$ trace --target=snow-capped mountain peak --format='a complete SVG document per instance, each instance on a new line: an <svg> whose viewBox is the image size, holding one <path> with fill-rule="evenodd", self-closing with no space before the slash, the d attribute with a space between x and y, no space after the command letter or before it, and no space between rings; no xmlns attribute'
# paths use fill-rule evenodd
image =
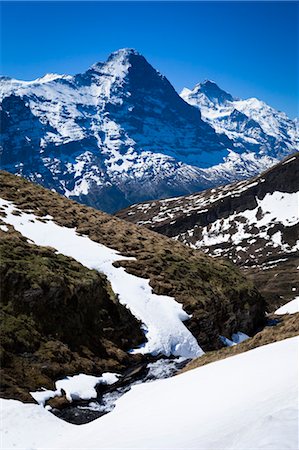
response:
<svg viewBox="0 0 299 450"><path fill-rule="evenodd" d="M105 72L115 73L117 75L122 75L127 72L128 68L131 66L130 60L133 55L142 57L135 49L124 48L114 52L110 54L105 63L101 62L96 63L91 66L91 70L93 70L100 73Z"/></svg>
<svg viewBox="0 0 299 450"><path fill-rule="evenodd" d="M209 80L205 80L205 81L196 85L195 89L198 93L202 93L206 95L210 100L219 104L222 104L228 101L233 101L233 97L228 93L222 89L213 81Z"/></svg>
<svg viewBox="0 0 299 450"><path fill-rule="evenodd" d="M93 64L85 73L76 75L75 80L80 88L83 84L96 86L95 90L97 97L102 97L104 101L114 104L123 104L123 99L131 96L144 95L147 89L154 89L157 85L162 93L167 83L174 90L168 81L158 71L154 69L142 55L134 49L130 48L124 48L112 53L104 63L100 62ZM128 112L132 111L134 105L128 106ZM140 89L143 92L139 94Z"/></svg>
<svg viewBox="0 0 299 450"><path fill-rule="evenodd" d="M136 49L132 48L121 48L123 49L119 49L111 53L108 58L107 61L118 59L126 59L130 57L132 55L143 57Z"/></svg>
<svg viewBox="0 0 299 450"><path fill-rule="evenodd" d="M210 80L205 80L204 82L196 84L193 90L186 88L183 89L180 95L185 101L193 106L198 107L203 115L203 117L212 117L223 114L223 108L226 108L229 103L234 101L234 98L230 94L223 90L214 82Z"/></svg>
<svg viewBox="0 0 299 450"><path fill-rule="evenodd" d="M185 101L194 106L199 108L201 112L203 120L209 123L217 132L226 134L242 152L252 151L256 154L265 155L279 159L299 149L299 139L295 121L290 120L285 113L276 110L262 101L254 97L243 100L235 98L231 95L219 88L216 83L210 81L206 81L196 85L193 90L185 89L180 94Z"/></svg>
<svg viewBox="0 0 299 450"><path fill-rule="evenodd" d="M136 201L168 195L191 192L194 185L204 182L200 166L209 167L211 160L219 164L227 153L226 147L230 144L222 140L208 124L201 120L199 111L186 103L178 94L168 80L152 67L143 56L133 49L122 49L110 55L106 62L93 64L86 72L71 77L53 78L48 82L26 83L14 83L5 79L1 80L3 143L2 160L3 168L36 181L67 196L109 211L113 211Z"/></svg>
<svg viewBox="0 0 299 450"><path fill-rule="evenodd" d="M235 99L209 79L199 84L192 91L185 89L181 97L168 80L162 75L135 49L125 48L111 54L105 62L98 62L83 73L73 76L50 74L31 82L8 79L3 76L0 80L0 96L2 100L2 163L4 169L19 174L72 198L111 212L136 202L156 198L189 193L252 175L274 163L282 156L295 150L295 124L290 127L288 118L268 107L258 109ZM267 134L265 122L275 131Z"/></svg>
<svg viewBox="0 0 299 450"><path fill-rule="evenodd" d="M106 62L97 62L91 66L90 70L97 72L101 75L107 73L115 75L117 77L122 78L128 75L129 69L136 66L138 67L142 66L144 70L152 70L155 74L160 75L158 71L156 71L138 51L132 48L124 48L114 52L109 55Z"/></svg>

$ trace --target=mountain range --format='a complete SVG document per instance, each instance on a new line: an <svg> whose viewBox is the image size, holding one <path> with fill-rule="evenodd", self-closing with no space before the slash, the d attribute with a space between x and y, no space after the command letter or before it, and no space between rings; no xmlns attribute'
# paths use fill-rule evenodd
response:
<svg viewBox="0 0 299 450"><path fill-rule="evenodd" d="M218 87L216 83L208 80L203 83L196 85L192 91L186 88L181 92L181 97L190 104L199 108L201 112L201 117L214 128L218 134L224 134L235 143L235 148L241 152L245 151L280 159L299 148L299 139L296 121L289 119L285 113L276 110L257 98L251 98L244 100L234 98L229 94Z"/></svg>
<svg viewBox="0 0 299 450"><path fill-rule="evenodd" d="M184 89L180 96L167 79L151 66L142 55L132 49L122 49L111 54L105 63L96 63L85 72L74 76L50 74L31 82L1 77L1 161L3 169L26 178L77 201L109 212L113 212L137 202L186 194L256 175L299 148L297 122L256 99L240 100L234 98L210 81L199 84L192 90Z"/></svg>

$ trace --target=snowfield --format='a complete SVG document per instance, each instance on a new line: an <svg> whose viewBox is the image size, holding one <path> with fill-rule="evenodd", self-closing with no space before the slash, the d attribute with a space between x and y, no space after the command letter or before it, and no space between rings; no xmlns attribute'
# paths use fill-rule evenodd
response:
<svg viewBox="0 0 299 450"><path fill-rule="evenodd" d="M284 255L295 254L299 249L299 239L289 242L285 241L284 230L296 226L299 221L299 215L298 211L299 197L298 191L292 193L276 191L266 194L261 200L255 196L257 207L232 213L225 218L221 217L203 226L196 224L183 229L178 228L179 233L174 238L195 249L200 249L213 256L228 256L235 262L244 258L243 252L248 252L247 263L253 258L254 252L263 253L267 249L268 255L279 253ZM142 225L150 225L154 228L157 222L164 224L171 219L170 225L184 216L199 215L208 211L210 205L227 197L239 197L240 194L256 184L264 182L263 178L253 183L243 182L239 183L232 189L229 185L221 190L206 197L201 193L183 197L177 201L170 199L160 201L156 210L154 202L150 202L132 207L131 216L143 210L145 214L145 220L139 220L135 223ZM263 244L256 248L250 246L263 238ZM228 253L228 249L233 249L236 253L234 258ZM276 255L274 263L280 262ZM278 230L273 233L275 226ZM228 242L229 247L225 246Z"/></svg>
<svg viewBox="0 0 299 450"><path fill-rule="evenodd" d="M29 450L48 449L149 449L243 450L274 449L278 450L291 449L298 450L298 350L299 338L295 337L255 349L193 370L171 378L135 386L117 401L115 409L110 413L88 424L78 426L63 422L39 405L26 404L13 400L2 400L2 447L6 449L16 448Z"/></svg>
<svg viewBox="0 0 299 450"><path fill-rule="evenodd" d="M174 298L167 296L153 294L149 281L130 274L123 267L117 268L112 265L117 261L133 259L121 255L116 251L91 240L86 236L81 236L77 234L75 229L68 228L57 225L50 216L42 218L43 222L33 214L20 211L10 202L0 199L0 206L5 207L6 217L2 217L3 221L11 225L24 236L37 245L44 246L49 246L55 249L60 253L73 258L88 268L97 270L105 274L110 282L113 290L119 297L119 301L130 309L132 313L142 322L146 336L148 342L141 348L133 350L136 352L180 356L188 358L200 356L204 353L194 337L182 322L188 319L189 315L184 311L181 304L176 302ZM13 215L13 211L19 211L20 215Z"/></svg>
<svg viewBox="0 0 299 450"><path fill-rule="evenodd" d="M259 230L259 236L273 242L275 246L282 248L284 252L296 252L299 248L299 239L292 248L282 242L281 232L279 231L271 236L268 232L276 223L280 223L287 227L295 226L299 222L298 207L298 203L299 197L298 193L288 193L276 191L271 194L267 193L263 199L261 200L256 197L257 205L256 209L248 209L240 213L236 213L225 219L222 218L217 220L208 226L202 228L202 239L194 244L194 248L208 247L229 242L236 246L244 240L252 238L251 228L256 226ZM230 234L234 224L236 231L232 234ZM261 217L257 214L261 211Z"/></svg>

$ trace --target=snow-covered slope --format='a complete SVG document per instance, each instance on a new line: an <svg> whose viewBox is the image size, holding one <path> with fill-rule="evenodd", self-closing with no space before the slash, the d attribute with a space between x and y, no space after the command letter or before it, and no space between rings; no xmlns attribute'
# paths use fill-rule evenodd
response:
<svg viewBox="0 0 299 450"><path fill-rule="evenodd" d="M18 173L47 187L91 205L110 211L138 200L180 193L190 192L201 183L206 184L199 167L205 167L221 161L227 152L228 139L219 138L212 127L201 120L199 111L184 102L165 77L156 71L142 56L132 49L124 49L111 54L106 63L97 63L84 73L73 76L49 75L31 82L24 82L3 77L1 81L2 118L3 127L2 146L2 167L14 173Z"/></svg>
<svg viewBox="0 0 299 450"><path fill-rule="evenodd" d="M240 146L233 134L229 137L202 119L199 109L188 104L178 95L167 79L154 69L142 56L132 49L123 49L111 54L106 63L97 63L84 73L73 76L50 74L36 80L28 82L2 77L0 83L2 134L2 168L23 176L69 197L110 212L133 203L150 199L184 194L254 175L270 166L286 153L294 149L289 137L276 124L276 137L280 136L278 144L274 137L264 151L258 152L249 139L245 146ZM271 108L265 116L264 123L272 123Z"/></svg>
<svg viewBox="0 0 299 450"><path fill-rule="evenodd" d="M236 99L218 87L216 83L207 80L203 83L197 84L192 91L185 87L181 93L182 98L190 104L199 108L201 112L201 117L214 128L217 133L224 133L229 139L233 141L239 153L246 152L252 152L257 158L265 156L280 159L299 149L299 137L296 122L288 118L286 114L276 110L257 98L251 98L244 100Z"/></svg>
<svg viewBox="0 0 299 450"><path fill-rule="evenodd" d="M293 314L299 312L299 297L296 297L296 298L292 300L286 304L282 306L275 311L275 314L281 315L286 314Z"/></svg>
<svg viewBox="0 0 299 450"><path fill-rule="evenodd" d="M213 256L222 257L227 257L244 269L253 270L261 277L260 273L274 269L279 265L286 266L279 276L273 272L274 286L270 276L265 284L264 277L259 283L261 289L265 289L267 282L271 284L270 295L275 298L279 290L280 295L289 296L299 288L296 278L296 263L299 251L298 229L299 223L299 153L290 156L273 168L252 179L184 197L173 198L136 205L118 213L119 217L150 228L154 230L179 240L193 248L200 249ZM284 279L282 287L278 288L277 284L282 282L282 275Z"/></svg>
<svg viewBox="0 0 299 450"><path fill-rule="evenodd" d="M246 449L298 450L298 338L295 337L246 352L193 370L172 378L135 386L117 402L115 409L109 414L86 425L76 426L63 422L38 405L26 404L11 400L2 400L2 444L4 448L65 449L86 448L101 449L187 449L205 450Z"/></svg>

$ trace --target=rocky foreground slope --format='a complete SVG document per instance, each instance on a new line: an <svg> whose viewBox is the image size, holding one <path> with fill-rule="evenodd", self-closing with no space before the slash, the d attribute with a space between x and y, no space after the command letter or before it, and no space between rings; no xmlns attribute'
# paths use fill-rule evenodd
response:
<svg viewBox="0 0 299 450"><path fill-rule="evenodd" d="M295 153L279 164L258 176L249 180L228 185L188 196L168 199L135 205L118 213L119 217L151 229L180 241L192 248L201 250L215 257L229 259L239 266L243 272L251 277L268 300L268 310L272 310L294 297L299 290L298 279L299 255L299 154Z"/></svg>
<svg viewBox="0 0 299 450"><path fill-rule="evenodd" d="M76 203L21 178L1 171L2 198L0 235L2 264L1 275L3 324L1 330L3 382L3 396L28 399L28 391L42 386L51 388L56 378L80 372L101 374L104 370L120 371L142 358L139 354L128 356L127 351L144 343L146 335L135 317L139 304L155 299L159 316L167 317L168 311L177 318L175 335L176 347L164 347L165 343L150 341L158 349L168 348L169 353L177 354L188 344L178 339L195 340L204 351L221 347L220 335L230 337L234 332L241 331L251 335L263 324L265 305L262 298L253 285L229 262L219 261L161 235ZM79 263L76 245L68 248L77 260L61 254L69 235L75 236L76 242L85 242L80 250L83 259L90 256L90 248L97 247L100 259L108 251L121 253L110 267L102 266L108 278L96 271ZM119 287L119 281L131 275L145 293L130 311L119 303L128 294L129 301L135 295L131 285L125 283ZM148 327L148 336L152 336L153 323L146 316L142 316ZM39 239L52 243L53 248L37 245ZM144 279L148 279L154 293L147 293ZM55 241L58 232L64 232L65 239ZM181 319L190 331L182 329ZM166 320L162 328L167 330L169 325ZM183 305L183 310L177 306L175 300ZM97 259L91 266L97 267ZM188 321L187 313L193 315ZM112 288L119 293L118 298ZM55 230L54 234L47 230Z"/></svg>
<svg viewBox="0 0 299 450"><path fill-rule="evenodd" d="M4 77L0 77L1 121L1 163L3 169L22 176L79 202L110 212L118 210L136 202L185 194L256 175L269 167L291 152L298 150L298 135L295 122L256 99L236 103L233 98L210 82L181 96L175 90L169 81L149 64L144 57L132 49L122 49L110 55L105 63L96 63L85 72L74 76L49 74L42 78L28 82ZM209 114L218 118L212 121L207 120Z"/></svg>

